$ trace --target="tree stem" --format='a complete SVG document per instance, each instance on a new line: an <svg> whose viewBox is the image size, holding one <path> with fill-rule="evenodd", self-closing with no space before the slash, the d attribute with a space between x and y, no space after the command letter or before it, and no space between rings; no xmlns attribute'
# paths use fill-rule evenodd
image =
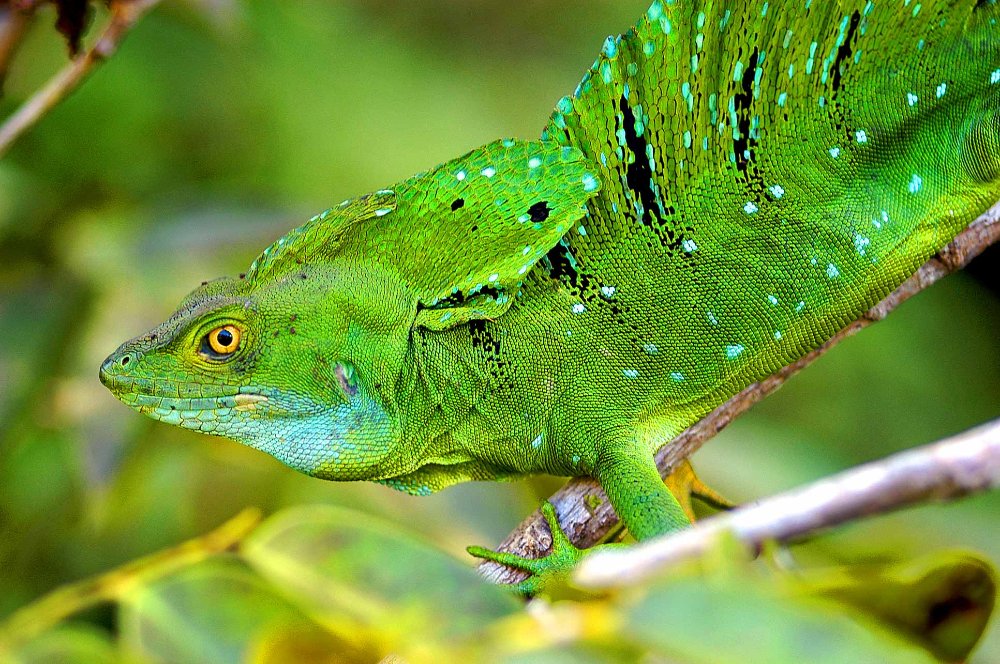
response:
<svg viewBox="0 0 1000 664"><path fill-rule="evenodd" d="M574 580L590 590L644 581L669 567L704 554L724 533L730 533L750 550L758 550L768 541L789 542L840 524L930 501L949 500L1000 486L1000 418L948 439L896 454L882 460L866 464L744 507L711 517L675 534L640 543L627 549L596 553L582 562Z"/></svg>
<svg viewBox="0 0 1000 664"><path fill-rule="evenodd" d="M0 127L0 157L4 154L19 137L38 122L47 113L70 94L99 64L113 55L125 36L142 16L158 4L161 0L115 0L111 5L111 16L103 32L92 48L75 58L18 108Z"/></svg>

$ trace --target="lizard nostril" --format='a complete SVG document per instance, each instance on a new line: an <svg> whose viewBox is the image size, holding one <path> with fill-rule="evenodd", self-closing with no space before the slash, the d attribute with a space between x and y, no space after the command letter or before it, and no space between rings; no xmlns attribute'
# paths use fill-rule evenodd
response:
<svg viewBox="0 0 1000 664"><path fill-rule="evenodd" d="M129 355L126 355L121 358L120 363L123 368L125 366L130 362L131 358Z"/></svg>

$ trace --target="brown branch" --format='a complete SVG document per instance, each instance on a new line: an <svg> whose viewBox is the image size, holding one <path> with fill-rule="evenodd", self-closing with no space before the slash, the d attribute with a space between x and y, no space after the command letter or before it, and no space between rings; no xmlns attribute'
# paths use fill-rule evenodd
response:
<svg viewBox="0 0 1000 664"><path fill-rule="evenodd" d="M643 581L671 566L704 554L727 532L752 551L758 551L767 541L788 542L843 523L933 500L949 500L1000 486L1000 418L989 423L936 443L899 453L877 462L872 462L747 506L704 520L681 532L641 543L623 550L601 552L585 559L576 573L575 580L582 588L597 589Z"/></svg>
<svg viewBox="0 0 1000 664"><path fill-rule="evenodd" d="M14 112L0 127L0 157L4 154L16 140L73 91L99 64L113 55L125 36L142 16L158 4L161 0L117 0L111 4L111 16L103 32L92 48L75 58Z"/></svg>
<svg viewBox="0 0 1000 664"><path fill-rule="evenodd" d="M64 619L87 608L119 598L137 585L195 564L216 554L235 549L260 522L261 514L257 508L247 508L211 532L170 548L139 559L104 574L62 586L10 615L0 626L0 661L5 661L12 650Z"/></svg>
<svg viewBox="0 0 1000 664"><path fill-rule="evenodd" d="M765 379L749 386L683 432L657 452L656 461L662 475L667 476L679 462L693 453L705 442L713 437L737 417L779 387L790 377L808 365L845 338L882 319L905 300L928 287L942 277L960 269L991 244L1000 240L1000 202L980 217L898 288L859 319L843 329L820 347ZM577 478L570 481L549 499L555 507L564 531L577 546L588 547L600 542L619 522L599 484L591 478ZM516 553L530 558L543 555L549 549L551 536L537 509L499 544L498 550ZM514 583L525 578L525 573L490 562L479 564L479 571L489 580L496 583Z"/></svg>
<svg viewBox="0 0 1000 664"><path fill-rule="evenodd" d="M14 56L33 18L36 5L34 2L24 2L20 3L14 2L0 8L0 91L6 78L10 62Z"/></svg>

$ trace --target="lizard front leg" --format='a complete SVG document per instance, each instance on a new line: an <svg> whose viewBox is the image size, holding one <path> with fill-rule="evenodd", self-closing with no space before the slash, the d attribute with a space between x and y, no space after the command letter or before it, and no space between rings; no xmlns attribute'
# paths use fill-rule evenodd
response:
<svg viewBox="0 0 1000 664"><path fill-rule="evenodd" d="M612 447L598 459L594 474L607 494L612 506L630 533L639 541L678 530L690 524L688 517L680 504L661 479L651 455L641 450L635 450L630 447ZM506 552L499 552L476 546L467 549L471 555L529 572L532 576L514 586L515 592L529 596L537 595L555 582L566 580L579 561L591 551L620 546L616 544L604 544L588 549L581 549L572 544L560 527L552 504L547 502L540 508L552 534L552 544L548 553L541 558L533 559Z"/></svg>

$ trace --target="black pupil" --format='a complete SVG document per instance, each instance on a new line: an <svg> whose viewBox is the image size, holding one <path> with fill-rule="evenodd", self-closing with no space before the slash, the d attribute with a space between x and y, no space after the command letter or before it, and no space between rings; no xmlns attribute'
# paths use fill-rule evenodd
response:
<svg viewBox="0 0 1000 664"><path fill-rule="evenodd" d="M233 342L234 338L232 332L226 329L221 329L217 334L217 341L221 346L226 347L230 346Z"/></svg>

